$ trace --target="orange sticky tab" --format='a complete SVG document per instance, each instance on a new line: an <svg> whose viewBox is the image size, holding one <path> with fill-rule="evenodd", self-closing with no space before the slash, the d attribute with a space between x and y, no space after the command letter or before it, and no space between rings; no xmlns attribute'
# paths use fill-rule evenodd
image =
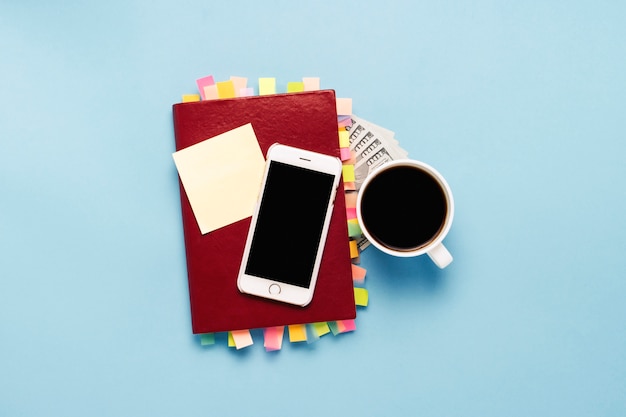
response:
<svg viewBox="0 0 626 417"><path fill-rule="evenodd" d="M214 100L219 98L218 93L217 86L218 85L214 84L212 85L208 85L204 87L204 100Z"/></svg>
<svg viewBox="0 0 626 417"><path fill-rule="evenodd" d="M306 333L306 325L302 324L298 324L294 325L290 325L288 326L289 334L289 338L290 342L300 342L305 341L307 340Z"/></svg>
<svg viewBox="0 0 626 417"><path fill-rule="evenodd" d="M352 331L356 330L356 324L354 319L349 319L347 320L343 320L337 321L337 326L339 330L340 333L343 333Z"/></svg>
<svg viewBox="0 0 626 417"><path fill-rule="evenodd" d="M356 240L351 240L349 241L350 253L350 257L352 258L356 258L359 256L357 244Z"/></svg>
<svg viewBox="0 0 626 417"><path fill-rule="evenodd" d="M360 283L364 282L364 281L366 274L366 269L354 264L352 264L352 273L353 281L356 282Z"/></svg>
<svg viewBox="0 0 626 417"><path fill-rule="evenodd" d="M356 186L355 182L344 182L344 190L349 191L356 191Z"/></svg>
<svg viewBox="0 0 626 417"><path fill-rule="evenodd" d="M351 208L356 208L358 193L354 192L346 192L345 195L346 207Z"/></svg>

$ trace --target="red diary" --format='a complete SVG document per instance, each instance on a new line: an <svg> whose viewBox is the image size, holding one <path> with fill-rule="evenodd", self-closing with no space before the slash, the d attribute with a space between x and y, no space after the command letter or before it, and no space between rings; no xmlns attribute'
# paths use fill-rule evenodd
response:
<svg viewBox="0 0 626 417"><path fill-rule="evenodd" d="M206 333L350 319L356 318L344 194L338 191L312 303L305 307L293 306L243 294L238 291L236 280L250 223L248 218L203 235L201 233L181 183L180 190L193 333ZM177 151L251 122L264 157L271 145L276 142L339 157L338 132L335 93L331 90L318 91L173 104L174 131ZM292 244L298 245L298 236L294 233Z"/></svg>

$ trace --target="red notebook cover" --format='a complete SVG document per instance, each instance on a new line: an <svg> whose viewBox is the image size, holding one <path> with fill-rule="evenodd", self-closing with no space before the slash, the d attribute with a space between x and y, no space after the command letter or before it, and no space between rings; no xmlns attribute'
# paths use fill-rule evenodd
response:
<svg viewBox="0 0 626 417"><path fill-rule="evenodd" d="M294 306L239 293L236 282L251 217L202 235L196 221L182 184L180 184L181 202L193 333L197 334L350 319L356 318L344 194L338 191L312 303L305 307ZM311 92L258 96L175 104L172 110L177 151L251 122L264 156L271 145L276 142L339 157L338 132L335 93L331 89ZM298 244L298 236L294 235L293 244Z"/></svg>

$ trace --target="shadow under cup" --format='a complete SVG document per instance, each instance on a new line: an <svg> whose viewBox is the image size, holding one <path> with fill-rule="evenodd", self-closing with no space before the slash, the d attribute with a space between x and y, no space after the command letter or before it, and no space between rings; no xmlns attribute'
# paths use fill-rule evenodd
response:
<svg viewBox="0 0 626 417"><path fill-rule="evenodd" d="M367 178L360 190L359 203L359 212L361 227L370 241L384 251L397 256L415 256L424 253L441 242L446 233L451 221L453 206L449 189L442 178L438 178L438 173L430 167L416 161L394 161L383 166L370 174L371 178Z"/></svg>

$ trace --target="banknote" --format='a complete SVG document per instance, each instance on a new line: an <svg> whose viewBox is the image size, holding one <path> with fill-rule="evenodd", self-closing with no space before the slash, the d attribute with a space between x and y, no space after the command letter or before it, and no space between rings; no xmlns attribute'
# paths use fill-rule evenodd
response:
<svg viewBox="0 0 626 417"><path fill-rule="evenodd" d="M394 132L371 123L356 116L352 116L352 124L349 139L351 151L355 153L355 183L357 191L371 170L388 161L405 158L409 155L407 151L400 147L399 143L394 136Z"/></svg>
<svg viewBox="0 0 626 417"><path fill-rule="evenodd" d="M377 167L387 162L408 157L408 152L400 146L394 132L363 119L355 115L352 115L352 124L348 129L350 133L349 137L350 149L355 154L355 182L356 190L358 191L366 177ZM362 250L369 246L369 241L363 236L357 240L357 247Z"/></svg>

